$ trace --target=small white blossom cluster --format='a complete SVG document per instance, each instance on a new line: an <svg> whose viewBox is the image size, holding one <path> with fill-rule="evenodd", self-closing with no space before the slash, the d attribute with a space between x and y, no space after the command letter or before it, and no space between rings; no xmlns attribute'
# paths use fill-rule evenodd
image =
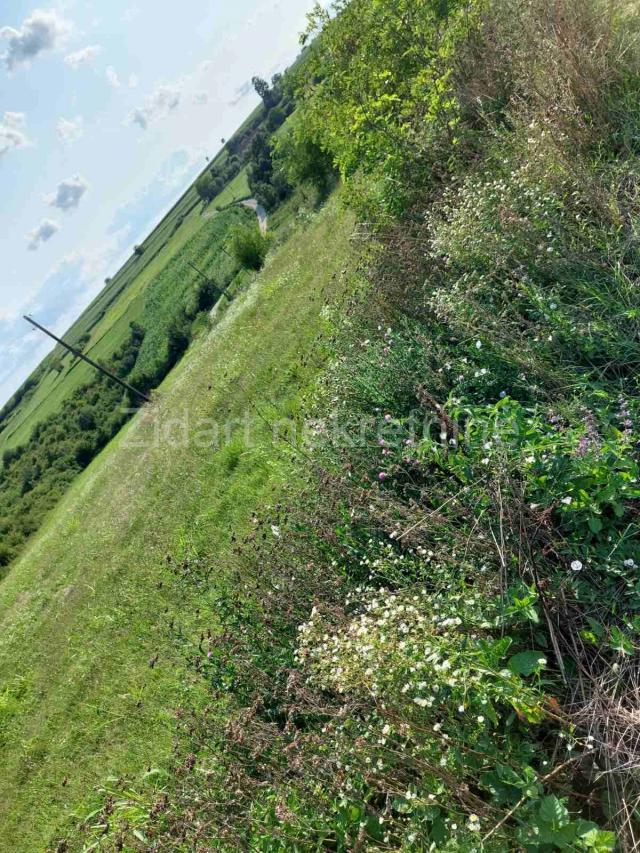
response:
<svg viewBox="0 0 640 853"><path fill-rule="evenodd" d="M308 622L300 626L296 660L308 673L308 682L327 690L372 702L379 709L391 708L409 722L415 718L430 721L430 728L443 748L452 735L462 726L475 736L497 722L498 706L520 706L537 701L520 678L505 667L497 667L488 654L492 641L490 631L497 627L499 620L494 605L479 593L468 590L459 592L450 590L434 593L424 588L407 590L397 593L384 588L376 589L361 587L347 603L349 608L357 607L357 612L338 624L332 624L315 608ZM444 748L440 760L445 767L450 759Z"/></svg>
<svg viewBox="0 0 640 853"><path fill-rule="evenodd" d="M313 609L308 621L300 626L296 658L307 679L307 685L337 694L345 710L328 719L322 730L322 755L333 763L344 807L361 789L362 780L382 791L397 791L395 807L407 820L429 809L441 818L449 843L464 845L464 849L473 850L484 823L477 814L457 814L440 774L450 774L463 779L467 772L464 755L467 750L477 750L500 741L499 716L536 703L536 697L520 677L511 672L502 660L509 647L500 636L500 619L497 599L452 581L436 590L418 586L395 591L385 587L361 586L348 597L343 615ZM425 843L419 820L405 824L405 840L411 847ZM437 768L436 772L423 774L418 785L400 782L408 766ZM502 652L493 652L493 643L503 644ZM358 713L348 713L352 701ZM394 821L383 819L384 828Z"/></svg>
<svg viewBox="0 0 640 853"><path fill-rule="evenodd" d="M434 254L450 261L486 260L490 263L496 258L508 255L513 246L514 235L524 233L527 239L533 231L542 238L537 248L544 255L556 253L556 224L566 216L562 198L532 173L531 164L526 162L505 176L486 180L472 176L465 181L461 188L448 191L437 215L430 218Z"/></svg>
<svg viewBox="0 0 640 853"><path fill-rule="evenodd" d="M481 316L485 333L505 335L508 317L518 326L520 310L526 312L531 343L554 341L556 330L567 321L555 300L550 300L548 290L541 291L526 273L526 263L514 266L513 259L518 258L537 267L544 266L561 256L566 239L565 226L569 218L564 200L574 188L568 180L560 181L553 189L540 179L529 160L500 176L489 179L470 177L462 185L447 192L440 207L427 218L431 236L431 255L451 268L446 287L437 289L431 294L430 305L439 317L453 326L478 329L478 320ZM514 310L514 300L518 300L518 310Z"/></svg>

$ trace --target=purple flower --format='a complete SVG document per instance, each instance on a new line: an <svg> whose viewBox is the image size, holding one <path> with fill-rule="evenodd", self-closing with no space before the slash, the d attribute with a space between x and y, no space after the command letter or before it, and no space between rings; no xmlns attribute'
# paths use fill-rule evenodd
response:
<svg viewBox="0 0 640 853"><path fill-rule="evenodd" d="M385 480L387 476L386 472L382 471L378 474L378 478L380 481L384 481Z"/></svg>
<svg viewBox="0 0 640 853"><path fill-rule="evenodd" d="M621 422L624 428L623 435L627 438L631 438L634 426L631 413L628 402L625 397L621 394L618 399L619 409L618 414Z"/></svg>
<svg viewBox="0 0 640 853"><path fill-rule="evenodd" d="M581 438L575 453L579 457L583 457L590 452L596 451L600 448L601 440L595 418L592 412L584 409L584 417L586 429L585 433Z"/></svg>

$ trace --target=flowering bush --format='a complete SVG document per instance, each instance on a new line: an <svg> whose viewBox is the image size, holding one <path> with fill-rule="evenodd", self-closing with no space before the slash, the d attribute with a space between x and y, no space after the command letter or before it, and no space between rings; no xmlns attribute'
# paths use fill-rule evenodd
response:
<svg viewBox="0 0 640 853"><path fill-rule="evenodd" d="M557 162L557 153L539 145L546 132L536 126L522 130L522 137L497 168L493 162L485 176L470 175L458 186L449 188L427 216L431 258L441 269L429 293L429 303L439 318L461 337L473 336L491 340L495 358L504 357L505 351L530 371L547 374L574 372L626 376L630 364L640 363L640 349L636 333L637 299L634 282L638 271L636 258L628 252L627 240L617 223L603 224L582 182ZM617 167L612 168L608 181L637 181L637 164L632 164L624 176ZM521 352L513 352L512 343L517 338Z"/></svg>
<svg viewBox="0 0 640 853"><path fill-rule="evenodd" d="M594 824L573 820L562 801L546 791L545 784L576 746L575 738L567 742L567 754L557 757L555 767L543 748L532 740L527 724L541 725L545 718L545 653L519 648L512 638L500 632L514 609L504 608L500 600L453 583L437 591L412 587L399 592L361 587L347 598L345 614L324 614L316 609L301 628L297 657L311 687L341 695L345 711L324 724L322 755L333 767L342 804L354 807L366 838L406 850L503 850L512 832L494 831L500 807L515 807L518 828L515 837L529 849L612 850L612 835L600 832ZM582 751L592 748L588 741L578 746Z"/></svg>

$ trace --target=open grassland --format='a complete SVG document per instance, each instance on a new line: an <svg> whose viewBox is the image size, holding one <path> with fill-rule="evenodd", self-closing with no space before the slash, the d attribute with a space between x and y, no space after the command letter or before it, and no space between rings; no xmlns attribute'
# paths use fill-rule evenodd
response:
<svg viewBox="0 0 640 853"><path fill-rule="evenodd" d="M250 197L250 189L248 184L247 169L245 166L239 173L220 193L211 204L211 208L222 207Z"/></svg>
<svg viewBox="0 0 640 853"><path fill-rule="evenodd" d="M198 606L215 592L216 574L200 589L180 582L180 573L203 554L221 563L232 546L231 531L241 534L251 516L296 477L290 463L273 449L269 427L255 415L253 405L272 411L295 411L299 396L323 362L317 339L329 331L322 307L340 289L340 273L349 262L352 219L331 203L305 230L276 250L249 290L232 304L222 320L209 334L200 338L160 388L158 401L138 415L76 481L0 586L0 743L3 757L0 773L0 849L15 851L45 850L94 785L106 778L164 766L170 755L174 730L172 715L178 705L197 707L205 700L200 678L184 664L193 646ZM203 417L230 424L230 441L219 449L193 443ZM156 428L186 417L188 442L181 441L179 428L155 442ZM242 421L247 411L251 414L253 442L246 445Z"/></svg>

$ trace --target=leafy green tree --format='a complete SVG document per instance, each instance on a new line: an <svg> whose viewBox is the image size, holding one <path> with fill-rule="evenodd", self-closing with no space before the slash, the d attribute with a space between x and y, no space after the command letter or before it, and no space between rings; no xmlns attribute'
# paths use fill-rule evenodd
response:
<svg viewBox="0 0 640 853"><path fill-rule="evenodd" d="M195 186L196 190L201 199L207 203L213 199L217 193L215 186L215 180L210 171L207 171L197 179Z"/></svg>
<svg viewBox="0 0 640 853"><path fill-rule="evenodd" d="M268 110L277 104L279 98L278 93L275 87L272 89L267 81L255 75L252 79L252 84L256 92L263 101L265 106Z"/></svg>
<svg viewBox="0 0 640 853"><path fill-rule="evenodd" d="M460 106L456 94L453 69L457 48L471 29L478 26L483 5L479 0L394 0L390 2L371 2L367 0L337 0L335 16L331 17L318 5L311 16L307 39L317 36L301 69L298 90L300 125L310 142L331 155L343 178L355 188L362 174L371 176L365 206L379 199L383 208L398 212L410 204L415 193L424 193L424 187L446 171L452 148L459 142Z"/></svg>
<svg viewBox="0 0 640 853"><path fill-rule="evenodd" d="M271 133L275 132L284 122L286 120L287 116L284 110L279 105L270 110L267 118L266 125L267 130Z"/></svg>
<svg viewBox="0 0 640 853"><path fill-rule="evenodd" d="M77 415L77 423L80 430L84 432L89 431L94 429L96 425L95 417L93 411L88 407L82 407Z"/></svg>
<svg viewBox="0 0 640 853"><path fill-rule="evenodd" d="M337 176L337 170L334 165L331 154L322 148L309 136L301 120L292 119L292 125L287 127L286 131L274 141L274 161L277 169L283 173L288 183L294 186L307 183L312 185L323 195Z"/></svg>

